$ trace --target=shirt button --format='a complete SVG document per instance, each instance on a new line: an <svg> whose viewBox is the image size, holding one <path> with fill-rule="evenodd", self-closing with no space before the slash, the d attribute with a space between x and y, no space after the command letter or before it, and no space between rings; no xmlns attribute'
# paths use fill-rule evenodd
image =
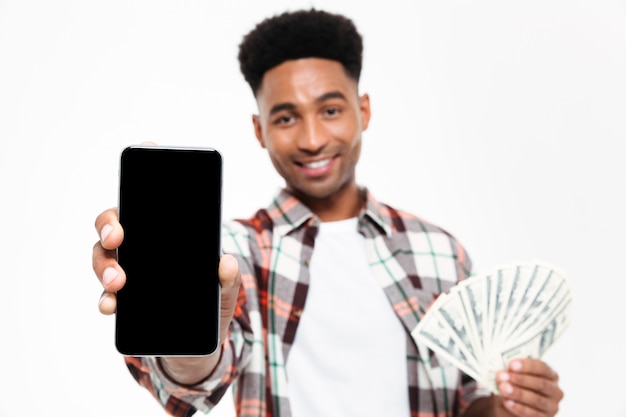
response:
<svg viewBox="0 0 626 417"><path fill-rule="evenodd" d="M304 262L305 266L309 267L310 265L310 261L309 259L305 259Z"/></svg>

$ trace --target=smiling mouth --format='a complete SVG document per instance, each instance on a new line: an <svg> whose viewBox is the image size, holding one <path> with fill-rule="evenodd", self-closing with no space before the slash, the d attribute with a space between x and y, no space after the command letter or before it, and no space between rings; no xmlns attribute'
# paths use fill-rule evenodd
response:
<svg viewBox="0 0 626 417"><path fill-rule="evenodd" d="M332 158L328 158L322 160L306 163L300 163L301 166L305 168L312 169L317 169L322 168L328 165L332 160Z"/></svg>

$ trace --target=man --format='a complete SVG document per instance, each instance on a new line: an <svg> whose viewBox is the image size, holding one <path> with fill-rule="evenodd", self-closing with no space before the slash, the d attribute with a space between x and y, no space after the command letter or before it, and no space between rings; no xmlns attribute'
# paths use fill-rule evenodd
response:
<svg viewBox="0 0 626 417"><path fill-rule="evenodd" d="M253 117L254 132L287 185L267 209L259 210L253 218L224 224L223 251L219 273L222 286L221 349L208 357L125 358L132 375L155 396L173 416L187 416L198 410L209 411L233 383L237 413L241 416L517 416L521 417L554 416L563 395L556 374L542 361L529 359L512 361L509 369L497 375L501 396L490 396L476 382L416 343L409 334L436 296L470 274L470 261L461 245L443 229L379 202L356 182L355 171L361 148L361 135L370 121L370 97L357 91L362 59L362 40L352 22L343 16L312 10L281 14L261 22L241 43L239 57L242 71L256 98L259 113ZM93 267L105 290L99 306L105 315L115 312L115 292L124 285L125 277L112 252L124 237L114 209L103 212L95 221L101 240L94 246Z"/></svg>

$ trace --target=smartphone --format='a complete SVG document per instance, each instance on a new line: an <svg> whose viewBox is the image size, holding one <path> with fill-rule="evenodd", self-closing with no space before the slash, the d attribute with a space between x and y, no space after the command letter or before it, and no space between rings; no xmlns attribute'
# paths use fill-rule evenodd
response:
<svg viewBox="0 0 626 417"><path fill-rule="evenodd" d="M127 275L126 285L117 292L117 307L115 325L115 343L119 353L136 356L162 356L209 355L217 349L219 337L220 287L218 276L218 267L221 249L220 238L221 222L222 156L215 149L148 146L131 146L122 151L120 159L119 184L119 220L124 230L124 240L117 250L118 262Z"/></svg>

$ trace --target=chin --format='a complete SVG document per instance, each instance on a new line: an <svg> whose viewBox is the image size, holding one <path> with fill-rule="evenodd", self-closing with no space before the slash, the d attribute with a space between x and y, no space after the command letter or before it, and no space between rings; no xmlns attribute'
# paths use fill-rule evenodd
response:
<svg viewBox="0 0 626 417"><path fill-rule="evenodd" d="M300 196L305 199L312 199L319 200L330 199L339 194L345 189L346 185L341 186L337 186L325 185L320 184L317 186L299 187L295 187L291 186L290 188L296 195Z"/></svg>

